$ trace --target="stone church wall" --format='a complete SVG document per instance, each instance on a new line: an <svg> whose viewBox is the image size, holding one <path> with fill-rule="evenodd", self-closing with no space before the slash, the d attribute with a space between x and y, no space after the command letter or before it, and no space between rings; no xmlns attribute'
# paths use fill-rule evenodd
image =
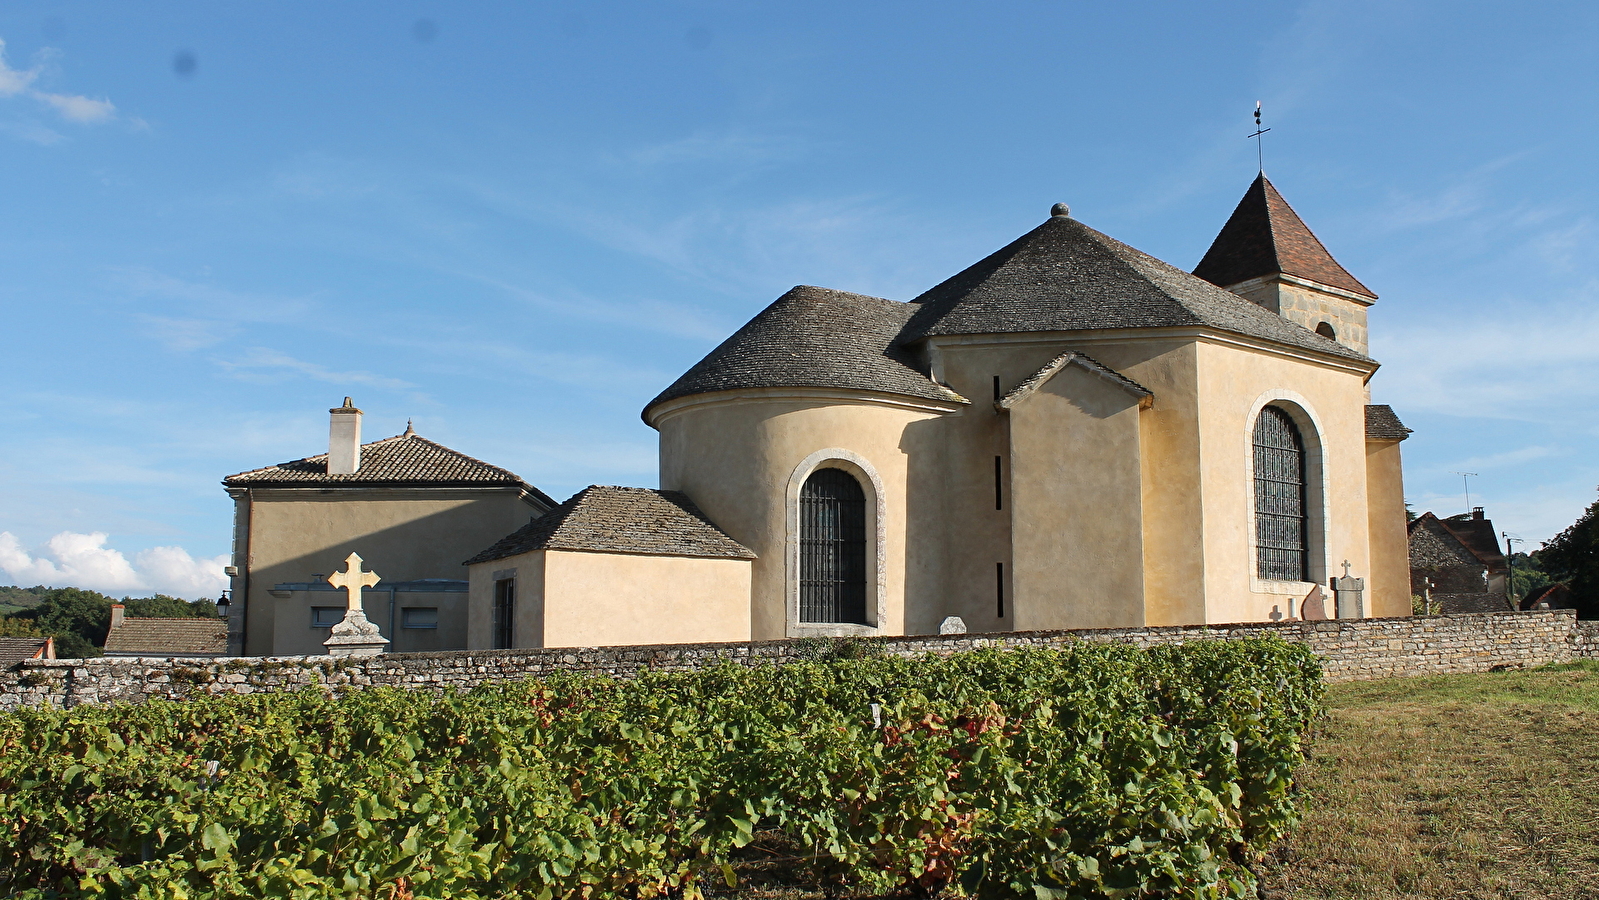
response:
<svg viewBox="0 0 1599 900"><path fill-rule="evenodd" d="M564 670L630 675L639 671L692 669L729 661L742 665L786 663L815 657L832 647L826 641L798 641L400 654L361 659L324 656L195 660L113 658L29 661L0 674L0 711L38 705L69 707L84 703L117 703L218 694L292 690L319 685L339 690L386 684L428 690L463 689L485 682L537 677ZM1199 639L1237 639L1270 634L1312 646L1332 681L1480 672L1528 667L1586 657L1599 659L1599 622L1578 622L1572 609L1355 620L932 636L860 639L893 654L952 653L984 648L1057 647L1081 640L1122 641L1147 646Z"/></svg>

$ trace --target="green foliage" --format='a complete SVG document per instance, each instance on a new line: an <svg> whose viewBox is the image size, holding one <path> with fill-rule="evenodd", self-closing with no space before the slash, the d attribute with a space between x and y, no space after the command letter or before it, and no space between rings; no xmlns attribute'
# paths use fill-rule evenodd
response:
<svg viewBox="0 0 1599 900"><path fill-rule="evenodd" d="M215 601L207 599L188 601L162 594L156 594L148 598L126 598L121 602L126 606L125 615L132 617L167 617L172 618L203 617L216 618L217 614Z"/></svg>
<svg viewBox="0 0 1599 900"><path fill-rule="evenodd" d="M115 600L101 593L75 588L58 588L47 591L38 605L10 618L29 621L42 632L55 636L57 656L63 658L82 658L100 656L109 627L110 609Z"/></svg>
<svg viewBox="0 0 1599 900"><path fill-rule="evenodd" d="M985 651L946 658L872 658L749 669L729 664L696 672L648 673L630 681L571 675L439 695L373 688L339 697L323 689L64 711L28 710L0 718L0 880L0 893L23 898L417 897L434 898L696 897L711 883L735 884L737 849L770 832L809 850L808 863L821 883L865 891L933 894L946 887L979 898L1253 897L1249 863L1296 820L1291 778L1323 694L1319 666L1306 648L1269 638L1150 649L1085 642L1061 651Z"/></svg>
<svg viewBox="0 0 1599 900"><path fill-rule="evenodd" d="M31 620L19 618L0 618L0 637L44 637L45 635Z"/></svg>
<svg viewBox="0 0 1599 900"><path fill-rule="evenodd" d="M1569 586L1579 617L1587 619L1599 618L1599 500L1590 505L1576 522L1544 545L1536 554L1545 571L1555 580L1564 582Z"/></svg>
<svg viewBox="0 0 1599 900"><path fill-rule="evenodd" d="M26 588L14 586L6 586L0 585L0 605L25 609L37 606L43 599L50 589L42 585Z"/></svg>
<svg viewBox="0 0 1599 900"><path fill-rule="evenodd" d="M1538 555L1515 552L1510 557L1510 596L1518 604L1532 593L1544 589L1555 582L1544 572Z"/></svg>

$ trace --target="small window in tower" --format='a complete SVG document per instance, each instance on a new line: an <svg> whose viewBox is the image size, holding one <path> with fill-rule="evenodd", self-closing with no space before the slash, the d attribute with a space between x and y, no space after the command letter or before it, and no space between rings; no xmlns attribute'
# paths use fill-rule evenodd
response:
<svg viewBox="0 0 1599 900"><path fill-rule="evenodd" d="M1323 321L1318 324L1315 329L1316 333L1331 340L1337 340L1336 330L1329 322Z"/></svg>
<svg viewBox="0 0 1599 900"><path fill-rule="evenodd" d="M311 627L316 628L330 628L340 623L343 619L346 611L346 607L311 607L312 616Z"/></svg>

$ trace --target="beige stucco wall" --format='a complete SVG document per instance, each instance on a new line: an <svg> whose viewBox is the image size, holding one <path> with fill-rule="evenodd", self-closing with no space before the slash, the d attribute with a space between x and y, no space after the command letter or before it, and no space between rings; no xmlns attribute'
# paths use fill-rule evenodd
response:
<svg viewBox="0 0 1599 900"><path fill-rule="evenodd" d="M1368 441L1366 448L1368 511L1368 529L1371 545L1371 573L1368 591L1369 614L1380 617L1400 616L1412 614L1408 545L1400 441Z"/></svg>
<svg viewBox="0 0 1599 900"><path fill-rule="evenodd" d="M1013 547L1014 627L1019 630L1124 627L1144 625L1144 569L1140 450L1139 397L1091 372L1070 364L1037 390L1016 403L1009 412Z"/></svg>
<svg viewBox="0 0 1599 900"><path fill-rule="evenodd" d="M862 483L870 505L881 498L881 521L868 523L881 537L878 552L883 612L872 633L891 634L930 630L924 621L907 625L907 609L927 606L916 598L938 590L941 580L940 558L933 552L907 558L907 546L936 544L941 512L937 461L943 452L934 426L938 411L843 399L808 399L755 392L728 393L669 413L656 422L660 432L660 484L663 489L683 491L725 532L758 555L751 570L749 636L759 640L805 635L807 628L790 624L789 607L793 601L789 575L793 484L809 473L799 471L809 459L811 469L829 466L828 458L854 458L845 470L867 466L881 484L880 492L869 480ZM875 600L868 591L868 613L872 613Z"/></svg>
<svg viewBox="0 0 1599 900"><path fill-rule="evenodd" d="M1204 504L1203 541L1207 567L1203 584L1206 622L1249 622L1298 613L1298 603L1312 584L1257 580L1253 536L1253 427L1260 408L1268 403L1283 407L1293 415L1306 441L1308 509L1312 539L1309 579L1324 584L1329 574L1342 574L1341 561L1351 562L1351 574L1372 580L1368 530L1364 408L1366 399L1362 372L1271 352L1202 341L1198 346L1201 464Z"/></svg>
<svg viewBox="0 0 1599 900"><path fill-rule="evenodd" d="M552 550L540 550L475 565L471 567L471 649L488 649L492 644L492 607L496 580L509 577L516 580L513 640L517 647L568 647L750 640L750 560L716 559Z"/></svg>
<svg viewBox="0 0 1599 900"><path fill-rule="evenodd" d="M472 490L468 489L412 490L372 488L351 490L267 489L238 494L239 516L248 532L244 559L234 561L245 571L234 582L237 588L247 579L247 655L291 655L323 653L327 630L311 627L311 606L343 606L344 593L295 593L284 599L268 593L277 583L310 582L342 569L344 558L354 551L386 582L432 579L466 580L463 561L519 527L541 510L517 489ZM465 600L458 595L420 594L403 597L398 605L438 605L441 627L432 633L388 634L388 592L367 591L362 602L369 616L397 646L393 649L465 649Z"/></svg>

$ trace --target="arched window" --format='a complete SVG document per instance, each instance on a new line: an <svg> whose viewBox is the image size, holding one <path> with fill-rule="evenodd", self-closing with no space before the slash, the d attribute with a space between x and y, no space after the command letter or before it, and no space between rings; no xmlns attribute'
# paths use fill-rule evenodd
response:
<svg viewBox="0 0 1599 900"><path fill-rule="evenodd" d="M866 624L866 523L865 496L859 483L847 472L833 467L815 470L804 483L800 493L799 620L803 623L843 623Z"/></svg>
<svg viewBox="0 0 1599 900"><path fill-rule="evenodd" d="M1267 406L1261 410L1254 429L1254 486L1258 577L1269 580L1306 581L1308 566L1308 552L1305 447L1299 430L1287 412L1277 407Z"/></svg>
<svg viewBox="0 0 1599 900"><path fill-rule="evenodd" d="M1323 320L1315 328L1315 333L1332 340L1337 340L1336 330L1332 324Z"/></svg>

